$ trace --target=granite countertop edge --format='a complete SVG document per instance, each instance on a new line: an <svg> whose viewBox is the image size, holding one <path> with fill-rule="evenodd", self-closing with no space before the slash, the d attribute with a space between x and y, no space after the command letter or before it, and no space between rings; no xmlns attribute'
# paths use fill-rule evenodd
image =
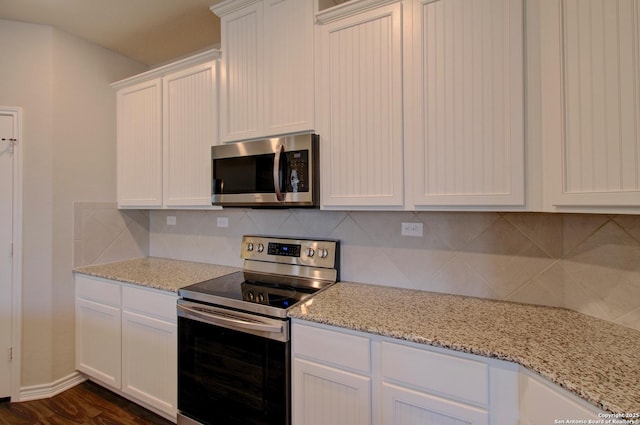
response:
<svg viewBox="0 0 640 425"><path fill-rule="evenodd" d="M155 257L142 257L134 259L73 268L73 272L90 276L98 277L176 293L183 287L232 273L242 269L237 267Z"/></svg>

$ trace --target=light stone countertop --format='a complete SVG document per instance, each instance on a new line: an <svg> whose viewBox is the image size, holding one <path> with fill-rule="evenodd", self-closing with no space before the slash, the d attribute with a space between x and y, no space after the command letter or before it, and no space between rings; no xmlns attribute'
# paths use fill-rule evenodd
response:
<svg viewBox="0 0 640 425"><path fill-rule="evenodd" d="M242 269L235 267L224 266L154 257L145 257L136 259L105 264L74 268L74 272L82 274L104 278L174 292L183 287L200 282L232 273Z"/></svg>
<svg viewBox="0 0 640 425"><path fill-rule="evenodd" d="M459 351L518 363L576 394L601 409L615 413L640 413L640 332L632 329L566 309L540 306L363 284L340 282L290 311L291 317Z"/></svg>
<svg viewBox="0 0 640 425"><path fill-rule="evenodd" d="M640 332L632 329L566 309L540 306L356 283L340 282L314 296L311 300L289 311L291 317L459 351L518 363L576 394L601 409L615 413L640 413ZM73 272L175 292L185 286L238 271L241 268L151 257L77 268Z"/></svg>

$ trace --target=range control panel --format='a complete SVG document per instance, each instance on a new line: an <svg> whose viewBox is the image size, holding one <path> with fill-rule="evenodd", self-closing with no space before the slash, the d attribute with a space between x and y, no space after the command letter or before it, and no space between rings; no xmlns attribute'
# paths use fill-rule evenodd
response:
<svg viewBox="0 0 640 425"><path fill-rule="evenodd" d="M242 240L241 257L246 260L250 260L326 268L336 268L338 259L339 241L335 240L318 240L300 239L277 237L244 235Z"/></svg>

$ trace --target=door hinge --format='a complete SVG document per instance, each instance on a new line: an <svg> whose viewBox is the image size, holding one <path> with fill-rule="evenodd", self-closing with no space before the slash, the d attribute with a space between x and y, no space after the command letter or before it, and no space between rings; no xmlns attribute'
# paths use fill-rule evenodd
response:
<svg viewBox="0 0 640 425"><path fill-rule="evenodd" d="M8 350L8 353L9 361L12 361L13 357L13 350L11 346Z"/></svg>
<svg viewBox="0 0 640 425"><path fill-rule="evenodd" d="M13 257L14 253L14 244L12 241L10 244L10 256Z"/></svg>

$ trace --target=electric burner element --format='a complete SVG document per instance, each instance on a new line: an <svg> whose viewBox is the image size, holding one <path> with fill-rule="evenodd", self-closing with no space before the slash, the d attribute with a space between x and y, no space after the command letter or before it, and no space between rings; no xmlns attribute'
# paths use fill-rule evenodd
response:
<svg viewBox="0 0 640 425"><path fill-rule="evenodd" d="M227 275L202 282L180 289L178 294L181 298L274 317L286 317L287 310L317 292L335 283L338 279L339 242L334 240L314 240L257 236L244 236L242 241L241 256L244 260L243 270Z"/></svg>

